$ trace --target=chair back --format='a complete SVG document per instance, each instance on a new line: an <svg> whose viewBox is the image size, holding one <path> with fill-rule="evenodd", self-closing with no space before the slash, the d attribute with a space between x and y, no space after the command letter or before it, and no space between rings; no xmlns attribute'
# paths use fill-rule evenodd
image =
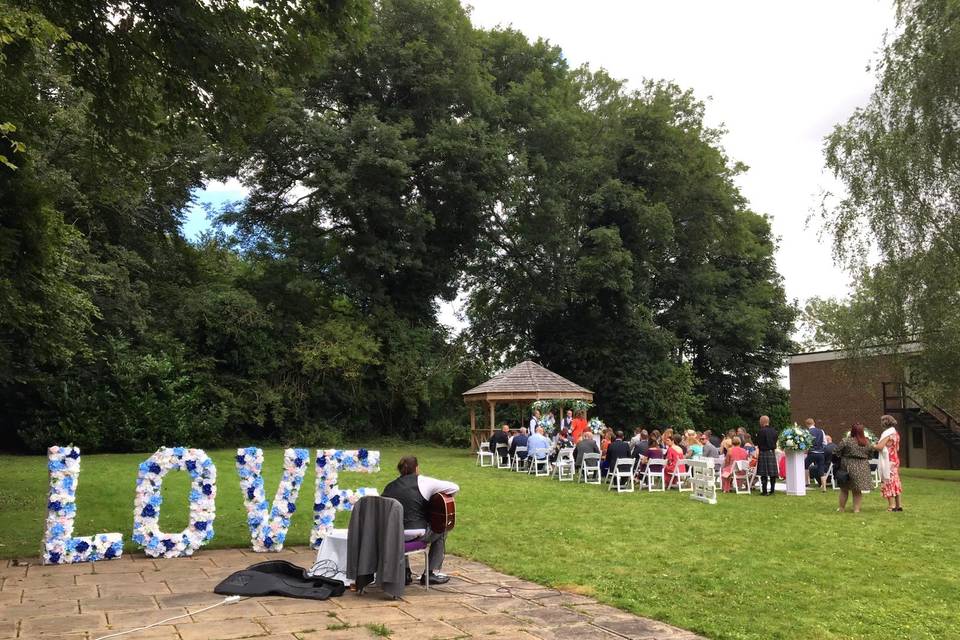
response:
<svg viewBox="0 0 960 640"><path fill-rule="evenodd" d="M600 454L594 453L585 453L582 457L582 464L588 466L600 466Z"/></svg>
<svg viewBox="0 0 960 640"><path fill-rule="evenodd" d="M489 442L484 441L480 443L480 445L479 449L482 451L489 451Z"/></svg>
<svg viewBox="0 0 960 640"><path fill-rule="evenodd" d="M527 447L525 446L519 446L515 448L515 455L522 457L525 457L525 455L527 451Z"/></svg>
<svg viewBox="0 0 960 640"><path fill-rule="evenodd" d="M634 462L633 458L621 458L616 461L615 468L615 473L619 475L632 475L633 471Z"/></svg>
<svg viewBox="0 0 960 640"><path fill-rule="evenodd" d="M574 456L574 448L563 448L559 450L558 459L561 460L568 460L572 461Z"/></svg>

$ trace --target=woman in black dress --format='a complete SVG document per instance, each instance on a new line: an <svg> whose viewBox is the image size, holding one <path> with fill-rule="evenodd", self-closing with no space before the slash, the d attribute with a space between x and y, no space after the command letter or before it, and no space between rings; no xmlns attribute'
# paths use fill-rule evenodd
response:
<svg viewBox="0 0 960 640"><path fill-rule="evenodd" d="M761 479L761 495L774 495L776 481L779 475L779 468L776 453L778 435L776 430L769 425L769 416L761 416L759 422L760 430L755 441L756 446L759 450L756 473ZM769 489L766 488L769 480Z"/></svg>

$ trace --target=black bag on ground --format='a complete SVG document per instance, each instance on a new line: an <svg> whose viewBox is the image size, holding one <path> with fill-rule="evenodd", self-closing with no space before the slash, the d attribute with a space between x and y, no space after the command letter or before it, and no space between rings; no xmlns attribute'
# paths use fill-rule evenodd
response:
<svg viewBox="0 0 960 640"><path fill-rule="evenodd" d="M306 599L326 600L330 597L340 597L345 590L345 585L341 581L319 576L310 576L305 569L286 561L274 560L255 564L243 570L235 572L219 583L214 589L215 593L223 595L258 596L272 595Z"/></svg>

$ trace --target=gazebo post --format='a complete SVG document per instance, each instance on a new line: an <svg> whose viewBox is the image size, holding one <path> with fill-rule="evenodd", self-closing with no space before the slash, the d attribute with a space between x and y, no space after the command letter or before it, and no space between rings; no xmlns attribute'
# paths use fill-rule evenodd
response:
<svg viewBox="0 0 960 640"><path fill-rule="evenodd" d="M489 421L490 435L492 436L495 430L495 411L496 401L489 401Z"/></svg>
<svg viewBox="0 0 960 640"><path fill-rule="evenodd" d="M472 401L469 405L471 440L471 446L473 450L479 449L478 439L476 431L476 405Z"/></svg>

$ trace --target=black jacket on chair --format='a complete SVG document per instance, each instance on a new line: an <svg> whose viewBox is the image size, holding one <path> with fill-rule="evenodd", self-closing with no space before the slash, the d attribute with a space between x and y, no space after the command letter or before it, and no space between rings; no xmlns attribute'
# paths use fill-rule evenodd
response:
<svg viewBox="0 0 960 640"><path fill-rule="evenodd" d="M403 595L405 587L405 569L403 511L401 504L396 499L377 496L367 496L360 499L354 506L349 522L348 535L347 578L355 581L358 591L373 582L376 573L376 583L387 593L398 598Z"/></svg>

